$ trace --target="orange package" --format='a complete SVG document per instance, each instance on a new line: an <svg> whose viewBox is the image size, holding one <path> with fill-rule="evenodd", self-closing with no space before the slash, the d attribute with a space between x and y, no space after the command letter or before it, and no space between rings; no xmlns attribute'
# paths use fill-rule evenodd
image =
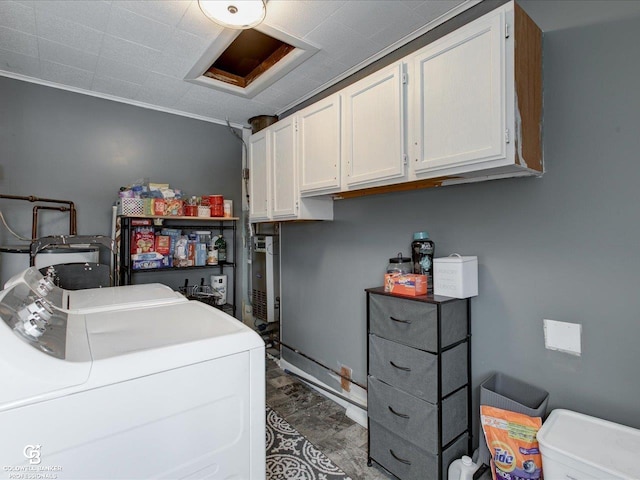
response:
<svg viewBox="0 0 640 480"><path fill-rule="evenodd" d="M482 427L491 457L491 468L493 480L533 480L542 479L542 461L536 435L542 424L541 418L526 415L481 404L480 410Z"/></svg>
<svg viewBox="0 0 640 480"><path fill-rule="evenodd" d="M388 273L384 275L384 288L386 292L397 294L414 296L425 295L427 292L427 275L393 273L391 274Z"/></svg>

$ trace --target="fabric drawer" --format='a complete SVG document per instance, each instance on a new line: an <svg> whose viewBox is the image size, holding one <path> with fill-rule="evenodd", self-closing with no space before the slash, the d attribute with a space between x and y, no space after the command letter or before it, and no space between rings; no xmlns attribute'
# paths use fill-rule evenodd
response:
<svg viewBox="0 0 640 480"><path fill-rule="evenodd" d="M390 385L394 386L431 403L436 403L438 396L438 356L434 354L413 348L369 334L369 371L371 375ZM467 342L441 353L440 359L442 366L442 397L446 395L467 383Z"/></svg>
<svg viewBox="0 0 640 480"><path fill-rule="evenodd" d="M438 405L427 402L395 388L369 375L368 382L368 414L371 420L376 422L408 441L413 443L419 448L434 454L438 452ZM442 429L441 433L442 445L445 445L467 429L467 389L463 388L442 401Z"/></svg>
<svg viewBox="0 0 640 480"><path fill-rule="evenodd" d="M446 480L448 467L452 461L468 453L468 434L463 435L442 452L442 471L438 473L438 455L420 449L382 426L374 421L370 421L369 427L370 439L370 447L369 456L375 461L392 473L403 480Z"/></svg>
<svg viewBox="0 0 640 480"><path fill-rule="evenodd" d="M437 354L438 322L438 305L414 300L375 294L369 294L370 322L370 332L378 336ZM463 299L440 304L441 314L441 347L445 347L465 338L467 334L467 301Z"/></svg>

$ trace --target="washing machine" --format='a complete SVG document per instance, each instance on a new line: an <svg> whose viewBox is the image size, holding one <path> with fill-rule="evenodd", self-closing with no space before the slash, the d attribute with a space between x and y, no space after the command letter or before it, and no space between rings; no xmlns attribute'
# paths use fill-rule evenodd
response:
<svg viewBox="0 0 640 480"><path fill-rule="evenodd" d="M25 282L17 282L0 293L0 428L0 478L117 479L207 478L212 479L265 479L265 376L264 343L254 331L222 311L200 302L186 301L156 305L138 304L113 308L64 310L59 308Z"/></svg>
<svg viewBox="0 0 640 480"><path fill-rule="evenodd" d="M55 285L45 276L41 274L37 267L30 267L14 276L5 283L5 290L20 283L26 284L32 290L34 295L44 297L57 308L78 313L82 312L86 313L105 310L115 310L121 308L128 308L136 305L147 306L168 304L187 301L185 296L165 285L158 283L145 284L106 288L97 288L78 290L65 290Z"/></svg>

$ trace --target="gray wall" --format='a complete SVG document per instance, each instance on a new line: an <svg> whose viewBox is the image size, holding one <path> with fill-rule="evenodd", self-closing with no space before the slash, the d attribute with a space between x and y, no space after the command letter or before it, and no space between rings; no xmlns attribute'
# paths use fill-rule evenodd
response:
<svg viewBox="0 0 640 480"><path fill-rule="evenodd" d="M78 234L111 234L111 207L117 198L117 189L145 176L152 182L167 183L191 195L220 194L234 201L235 214L239 217L241 205L241 144L225 126L146 109L48 87L0 77L0 193L26 196L30 195L74 201L78 212ZM11 227L23 236L31 235L31 202L0 200L0 208ZM59 212L43 212L38 235L68 234L68 216ZM0 245L21 243L11 237L4 227L0 227ZM165 281L169 277L163 276L153 280ZM152 280L152 276L144 276L146 281Z"/></svg>
<svg viewBox="0 0 640 480"><path fill-rule="evenodd" d="M436 243L436 257L456 252L479 257L479 296L472 300L473 381L477 409L478 384L495 371L504 372L550 391L550 408L562 407L640 427L638 411L640 350L640 296L638 292L640 220L640 168L637 161L640 148L640 100L637 40L640 18L546 33L544 39L544 149L546 172L542 178L510 179L336 201L334 222L285 224L282 230L283 342L335 369L342 364L352 367L356 381L366 382L366 313L364 288L381 285L387 259L400 251L408 253L413 231L427 230ZM583 324L582 357L544 349L543 318ZM284 358L329 384L337 385L321 368L286 350ZM539 10L552 9L554 2L536 2Z"/></svg>

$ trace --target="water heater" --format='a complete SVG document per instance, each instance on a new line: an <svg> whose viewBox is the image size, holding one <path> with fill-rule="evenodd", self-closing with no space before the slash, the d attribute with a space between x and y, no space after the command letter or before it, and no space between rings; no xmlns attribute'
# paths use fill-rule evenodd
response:
<svg viewBox="0 0 640 480"><path fill-rule="evenodd" d="M252 262L252 310L254 318L266 322L272 322L279 321L279 287L280 283L279 270L279 248L278 237L273 235L257 235L253 237Z"/></svg>

